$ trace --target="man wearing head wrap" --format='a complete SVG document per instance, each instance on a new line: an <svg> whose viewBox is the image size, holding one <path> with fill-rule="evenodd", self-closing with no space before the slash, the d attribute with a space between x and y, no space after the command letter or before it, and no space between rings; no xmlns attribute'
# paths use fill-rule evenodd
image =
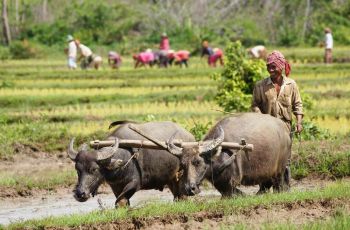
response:
<svg viewBox="0 0 350 230"><path fill-rule="evenodd" d="M67 38L68 45L67 54L68 58L67 63L69 69L76 69L77 67L76 61L77 51L77 47L75 43L74 39L72 35L68 35Z"/></svg>
<svg viewBox="0 0 350 230"><path fill-rule="evenodd" d="M302 123L303 115L302 102L296 82L288 77L291 71L290 65L284 57L282 53L278 51L273 51L267 58L267 70L270 76L256 83L253 93L252 108L253 111L265 114L269 114L282 120L286 124L286 128L291 132L292 124L292 112L296 117L296 123L295 127L298 134L303 130ZM289 163L285 174L285 178L288 184L290 180L290 174Z"/></svg>

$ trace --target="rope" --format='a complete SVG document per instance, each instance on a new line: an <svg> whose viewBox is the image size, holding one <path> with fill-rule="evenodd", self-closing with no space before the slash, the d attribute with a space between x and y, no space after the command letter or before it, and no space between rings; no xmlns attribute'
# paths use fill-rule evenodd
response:
<svg viewBox="0 0 350 230"><path fill-rule="evenodd" d="M130 157L126 163L127 164L124 164L122 168L125 169L128 164L130 163L133 158L137 158L136 153L138 156L139 151L136 152Z"/></svg>

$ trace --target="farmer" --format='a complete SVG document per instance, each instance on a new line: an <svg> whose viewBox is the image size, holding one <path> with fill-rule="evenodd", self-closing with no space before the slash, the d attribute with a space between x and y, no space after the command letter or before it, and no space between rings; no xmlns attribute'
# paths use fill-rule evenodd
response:
<svg viewBox="0 0 350 230"><path fill-rule="evenodd" d="M188 67L188 61L190 56L190 52L186 50L180 50L174 53L174 55L175 65L179 65L181 68L184 64L185 67Z"/></svg>
<svg viewBox="0 0 350 230"><path fill-rule="evenodd" d="M108 62L110 66L114 69L119 69L120 66L122 61L121 58L121 57L117 52L113 51L109 51L108 56Z"/></svg>
<svg viewBox="0 0 350 230"><path fill-rule="evenodd" d="M256 46L255 46L248 50L248 54L253 58L257 59L261 59L266 60L267 53L266 48L262 45L258 45Z"/></svg>
<svg viewBox="0 0 350 230"><path fill-rule="evenodd" d="M164 33L166 32L162 33L159 47L160 51L165 51L167 52L170 48L170 44L169 39L166 33Z"/></svg>
<svg viewBox="0 0 350 230"><path fill-rule="evenodd" d="M332 63L332 55L333 43L333 39L332 35L331 30L330 28L325 28L324 33L325 31L325 50L324 61L327 65L327 63Z"/></svg>
<svg viewBox="0 0 350 230"><path fill-rule="evenodd" d="M201 58L206 55L208 56L208 65L212 67L216 67L216 63L219 59L221 65L223 65L223 53L221 49L217 48L211 49L213 48L209 47L208 41L203 41L202 45L202 49Z"/></svg>
<svg viewBox="0 0 350 230"><path fill-rule="evenodd" d="M142 52L138 54L135 54L134 53L133 58L135 62L135 69L139 67L146 66L147 64L151 67L153 66L155 59L154 54L151 49L148 49L144 52Z"/></svg>
<svg viewBox="0 0 350 230"><path fill-rule="evenodd" d="M280 51L273 51L267 58L267 70L270 76L256 83L253 93L252 107L252 111L271 115L280 119L285 123L292 135L292 112L296 117L295 132L300 133L303 129L302 123L303 115L302 102L296 82L288 77L291 71L291 67ZM290 159L289 159L285 175L286 181L290 181ZM285 76L283 73L284 70Z"/></svg>
<svg viewBox="0 0 350 230"><path fill-rule="evenodd" d="M74 41L74 39L72 35L68 35L67 37L68 47L65 51L67 52L67 58L68 56L67 64L69 69L76 69L77 67L76 61L77 51L77 47Z"/></svg>
<svg viewBox="0 0 350 230"><path fill-rule="evenodd" d="M90 48L86 46L83 43L82 45L78 39L76 39L75 42L77 47L80 54L78 61L82 60L81 63L81 68L83 69L87 69L93 61L94 55L93 57L93 53Z"/></svg>

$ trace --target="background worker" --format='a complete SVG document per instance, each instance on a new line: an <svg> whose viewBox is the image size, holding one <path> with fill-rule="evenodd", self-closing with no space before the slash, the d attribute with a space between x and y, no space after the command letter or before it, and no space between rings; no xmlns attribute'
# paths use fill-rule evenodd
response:
<svg viewBox="0 0 350 230"><path fill-rule="evenodd" d="M75 41L75 43L76 45L80 54L78 61L82 60L81 61L81 68L84 69L88 68L93 61L93 53L90 48L81 43L80 42L77 38Z"/></svg>
<svg viewBox="0 0 350 230"><path fill-rule="evenodd" d="M186 50L180 50L174 53L174 55L175 65L179 65L181 68L184 64L185 67L188 67L188 61L190 56L190 52Z"/></svg>
<svg viewBox="0 0 350 230"><path fill-rule="evenodd" d="M108 56L108 64L114 69L119 69L120 66L122 61L121 58L121 57L117 52L113 51L109 51Z"/></svg>
<svg viewBox="0 0 350 230"><path fill-rule="evenodd" d="M330 28L325 28L324 33L325 31L325 50L324 61L326 64L331 63L332 63L332 59L333 41L333 37Z"/></svg>
<svg viewBox="0 0 350 230"><path fill-rule="evenodd" d="M258 59L266 60L267 55L267 51L265 47L266 46L260 45L256 45L258 46L255 46L248 50L248 54L253 58Z"/></svg>
<svg viewBox="0 0 350 230"><path fill-rule="evenodd" d="M77 53L77 48L76 44L72 35L68 35L67 37L68 47L66 50L67 54L67 65L69 69L76 69L77 67L76 61Z"/></svg>
<svg viewBox="0 0 350 230"><path fill-rule="evenodd" d="M151 67L153 66L155 59L154 53L153 53L151 49L148 49L144 52L142 52L138 54L134 54L133 57L133 58L135 62L134 68L136 69L136 68L148 65Z"/></svg>
<svg viewBox="0 0 350 230"><path fill-rule="evenodd" d="M216 67L216 62L219 61L220 61L220 63L223 67L223 53L221 49L217 48L212 49L209 45L208 41L203 41L202 45L202 49L201 58L206 55L208 56L208 65L212 67Z"/></svg>

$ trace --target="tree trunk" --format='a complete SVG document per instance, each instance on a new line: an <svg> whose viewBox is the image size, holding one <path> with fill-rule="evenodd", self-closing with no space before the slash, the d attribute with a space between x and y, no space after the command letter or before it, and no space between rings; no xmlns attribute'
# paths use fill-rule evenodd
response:
<svg viewBox="0 0 350 230"><path fill-rule="evenodd" d="M42 20L43 22L47 21L47 7L48 3L47 0L43 0L42 9Z"/></svg>
<svg viewBox="0 0 350 230"><path fill-rule="evenodd" d="M311 0L307 0L307 3L305 11L304 23L302 32L301 36L302 42L305 42L305 38L306 32L308 28L309 22L309 17L311 9Z"/></svg>
<svg viewBox="0 0 350 230"><path fill-rule="evenodd" d="M3 30L4 40L6 45L9 45L11 42L11 36L10 29L8 21L7 10L7 0L3 0L2 3L2 12Z"/></svg>

